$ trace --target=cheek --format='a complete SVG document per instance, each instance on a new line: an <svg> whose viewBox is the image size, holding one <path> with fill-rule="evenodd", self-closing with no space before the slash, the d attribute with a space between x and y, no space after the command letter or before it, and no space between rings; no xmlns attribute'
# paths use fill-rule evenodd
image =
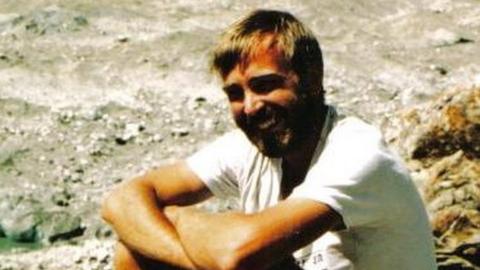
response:
<svg viewBox="0 0 480 270"><path fill-rule="evenodd" d="M230 110L234 119L238 119L242 116L243 112L243 105L239 102L230 102Z"/></svg>
<svg viewBox="0 0 480 270"><path fill-rule="evenodd" d="M298 98L295 94L290 91L286 91L278 90L280 91L275 91L270 94L269 99L274 103L283 107L287 108L297 103L298 102Z"/></svg>

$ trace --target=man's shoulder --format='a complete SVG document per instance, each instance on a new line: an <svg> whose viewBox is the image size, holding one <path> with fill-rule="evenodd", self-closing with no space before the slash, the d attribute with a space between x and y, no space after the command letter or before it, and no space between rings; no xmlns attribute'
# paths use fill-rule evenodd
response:
<svg viewBox="0 0 480 270"><path fill-rule="evenodd" d="M343 118L338 118L327 138L325 146L313 168L318 166L332 174L345 176L361 174L374 173L378 170L388 170L401 164L397 156L389 149L384 140L382 134L378 128L356 117L345 117Z"/></svg>
<svg viewBox="0 0 480 270"><path fill-rule="evenodd" d="M370 124L359 118L351 116L346 117L344 116L339 116L328 137L328 142L341 142L339 143L355 146L355 145L360 147L365 146L365 143L369 143L374 145L379 144L383 144L383 136L381 132L378 128L371 124ZM372 145L366 144L370 146Z"/></svg>
<svg viewBox="0 0 480 270"><path fill-rule="evenodd" d="M212 142L209 144L221 144L226 147L230 150L240 150L253 147L253 145L248 139L244 133L238 128L234 129L226 132L217 138Z"/></svg>
<svg viewBox="0 0 480 270"><path fill-rule="evenodd" d="M227 159L237 157L241 157L249 154L255 148L245 135L240 129L236 128L237 129L230 130L211 141L200 147L200 149L193 156L197 156L202 153L203 158L209 157L210 158L214 158Z"/></svg>

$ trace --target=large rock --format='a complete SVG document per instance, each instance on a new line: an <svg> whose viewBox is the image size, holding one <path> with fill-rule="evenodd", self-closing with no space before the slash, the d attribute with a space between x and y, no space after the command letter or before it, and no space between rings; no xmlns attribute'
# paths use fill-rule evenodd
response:
<svg viewBox="0 0 480 270"><path fill-rule="evenodd" d="M420 105L399 113L400 117L391 122L390 129L387 130L387 140L402 154L413 173L414 178L421 187L423 195L430 217L437 250L437 258L441 269L478 269L480 265L480 88L457 88L446 92L430 103Z"/></svg>
<svg viewBox="0 0 480 270"><path fill-rule="evenodd" d="M14 241L21 242L36 242L39 236L37 232L37 227L41 222L41 214L42 209L40 205L40 202L30 198L18 197L16 198L11 198L11 204L2 206L2 215L0 218L0 225L3 229L5 236Z"/></svg>
<svg viewBox="0 0 480 270"><path fill-rule="evenodd" d="M60 240L65 240L82 235L85 230L80 217L72 214L65 210L49 209L45 209L40 202L29 198L20 197L13 201L16 202L8 207L3 207L3 214L0 218L0 227L3 234L12 241L33 243L38 242L42 242L46 244Z"/></svg>

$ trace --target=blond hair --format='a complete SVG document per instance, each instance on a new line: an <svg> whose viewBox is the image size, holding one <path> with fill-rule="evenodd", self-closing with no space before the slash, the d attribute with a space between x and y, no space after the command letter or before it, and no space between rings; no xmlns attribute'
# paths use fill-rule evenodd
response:
<svg viewBox="0 0 480 270"><path fill-rule="evenodd" d="M323 62L321 50L317 41L313 33L291 14L286 12L271 10L255 10L229 27L223 34L214 50L211 66L212 70L216 72L224 78L236 65L248 60L258 51L259 45L267 36L272 36L274 40L272 44L282 55L285 61L294 72L299 76L300 82L300 88L317 92L323 96L323 89L322 85L323 75Z"/></svg>

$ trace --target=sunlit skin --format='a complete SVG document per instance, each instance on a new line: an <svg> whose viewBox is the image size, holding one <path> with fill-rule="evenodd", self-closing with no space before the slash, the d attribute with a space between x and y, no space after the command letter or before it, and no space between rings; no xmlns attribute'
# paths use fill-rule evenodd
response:
<svg viewBox="0 0 480 270"><path fill-rule="evenodd" d="M236 115L243 113L247 115L253 115L260 110L263 105L271 103L277 104L283 107L287 107L298 99L296 92L296 88L298 84L298 76L291 70L284 67L281 60L280 54L276 48L259 48L259 52L244 65L237 64L234 68L224 79L224 84L223 88L229 99L231 107L232 113Z"/></svg>
<svg viewBox="0 0 480 270"><path fill-rule="evenodd" d="M223 79L224 84L223 89L229 99L231 111L238 126L242 129L257 148L267 156L283 158L284 183L283 192L285 197L298 182L304 178L304 174L308 169L309 163L321 131L315 127L323 126L323 106L313 106L300 97L298 87L299 77L294 71L290 69L282 54L273 44L273 36L268 36L260 42L257 50L252 57L243 62L236 65Z"/></svg>
<svg viewBox="0 0 480 270"><path fill-rule="evenodd" d="M283 156L288 151L299 125L297 117L302 114L297 110L304 108L298 95L298 76L288 66L282 55L276 47L272 45L272 37L267 37L261 42L253 55L249 58L235 66L224 78L224 85L223 89L229 100L233 116L237 124L246 134L249 138L265 155L275 157Z"/></svg>

